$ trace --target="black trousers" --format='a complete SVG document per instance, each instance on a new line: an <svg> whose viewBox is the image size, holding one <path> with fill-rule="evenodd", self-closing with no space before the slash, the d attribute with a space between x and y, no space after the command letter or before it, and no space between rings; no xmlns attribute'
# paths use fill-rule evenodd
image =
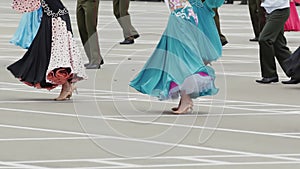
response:
<svg viewBox="0 0 300 169"><path fill-rule="evenodd" d="M286 72L287 68L283 65L284 60L285 60L290 57L291 53L288 47L287 48L287 43L286 39L284 35L284 25L289 16L290 11L289 7L284 9L278 9L267 15L266 19L266 23L259 37L259 46L260 60L262 76L267 78L272 77L276 77L277 76L275 57L279 63L286 74L288 74Z"/></svg>

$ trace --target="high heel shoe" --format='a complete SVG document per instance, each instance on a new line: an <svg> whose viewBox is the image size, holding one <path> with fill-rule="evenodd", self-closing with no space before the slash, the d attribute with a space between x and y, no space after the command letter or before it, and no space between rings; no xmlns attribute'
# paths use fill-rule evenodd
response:
<svg viewBox="0 0 300 169"><path fill-rule="evenodd" d="M173 111L178 111L179 107L181 106L181 102L180 102L178 107L174 107L170 109ZM189 106L190 104L193 108L193 103L189 103Z"/></svg>
<svg viewBox="0 0 300 169"><path fill-rule="evenodd" d="M171 108L172 111L176 111L180 108L178 107L175 107Z"/></svg>
<svg viewBox="0 0 300 169"><path fill-rule="evenodd" d="M179 108L181 104L181 99L178 106L179 107L174 107L170 109L173 111L177 111Z"/></svg>
<svg viewBox="0 0 300 169"><path fill-rule="evenodd" d="M179 107L176 111L173 111L174 114L184 114L189 112L193 110L193 105L191 104L187 104L181 111Z"/></svg>
<svg viewBox="0 0 300 169"><path fill-rule="evenodd" d="M72 96L72 93L75 91L76 94L78 94L77 87L73 85L71 85L71 89L69 95L67 97L69 100Z"/></svg>
<svg viewBox="0 0 300 169"><path fill-rule="evenodd" d="M71 91L74 92L74 90L77 95L78 93L78 91L76 86L74 85L71 86Z"/></svg>
<svg viewBox="0 0 300 169"><path fill-rule="evenodd" d="M72 93L71 91L66 91L68 92L63 92L60 96L54 99L56 101L63 101L68 99L69 101L70 97L71 99Z"/></svg>
<svg viewBox="0 0 300 169"><path fill-rule="evenodd" d="M68 99L69 100L72 96L73 91L76 91L76 93L78 93L77 90L77 87L71 84L70 83L70 88L68 89L66 89L63 87L61 92L59 96L53 100L58 101L63 101ZM69 91L64 91L64 90L68 90Z"/></svg>

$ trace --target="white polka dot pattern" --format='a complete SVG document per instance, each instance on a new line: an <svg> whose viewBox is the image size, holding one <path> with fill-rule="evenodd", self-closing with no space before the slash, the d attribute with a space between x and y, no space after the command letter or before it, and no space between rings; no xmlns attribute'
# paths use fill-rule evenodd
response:
<svg viewBox="0 0 300 169"><path fill-rule="evenodd" d="M47 72L47 75L53 70L57 68L71 68L73 75L81 79L86 79L87 77L85 73L85 69L83 63L83 59L80 57L78 48L71 32L67 30L66 22L64 21L59 17L55 18L52 18L52 35L51 54L50 61Z"/></svg>
<svg viewBox="0 0 300 169"><path fill-rule="evenodd" d="M40 8L41 4L40 0L13 0L12 3L12 8L18 12L22 13L27 12L31 12L36 10Z"/></svg>

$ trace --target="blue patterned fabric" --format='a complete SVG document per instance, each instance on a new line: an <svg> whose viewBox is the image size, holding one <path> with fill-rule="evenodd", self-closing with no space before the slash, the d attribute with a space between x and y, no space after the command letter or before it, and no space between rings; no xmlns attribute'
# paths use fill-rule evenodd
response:
<svg viewBox="0 0 300 169"><path fill-rule="evenodd" d="M184 8L174 10L170 15L166 29L163 34L158 45L151 56L135 79L132 80L129 85L142 93L157 97L162 100L170 98L169 91L171 82L181 85L186 78L199 72L207 73L213 79L215 79L214 71L211 67L205 66L204 62L209 62L217 60L222 54L222 47L216 27L215 23L213 18L214 14L211 8L223 4L217 3L219 4L208 3L214 0L207 0L203 3L199 0L190 0L191 6L187 6ZM201 91L196 95L194 93L192 97L196 97L215 94L219 91L215 87L213 81L209 90Z"/></svg>
<svg viewBox="0 0 300 169"><path fill-rule="evenodd" d="M23 14L18 27L14 35L10 41L10 43L14 44L21 47L25 49L28 49L33 40L36 35L40 25L42 14L42 8L39 8L38 10L31 12L25 13Z"/></svg>

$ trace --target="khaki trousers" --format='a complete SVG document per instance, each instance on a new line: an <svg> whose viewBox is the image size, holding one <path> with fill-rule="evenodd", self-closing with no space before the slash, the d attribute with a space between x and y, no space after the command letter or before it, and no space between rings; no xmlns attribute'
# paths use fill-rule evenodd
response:
<svg viewBox="0 0 300 169"><path fill-rule="evenodd" d="M130 0L113 0L113 11L115 16L123 30L123 35L125 39L131 36L135 35L139 34L138 33L134 27L133 27L131 23L131 19L129 14L128 12Z"/></svg>
<svg viewBox="0 0 300 169"><path fill-rule="evenodd" d="M90 64L100 64L102 60L102 57L100 53L99 41L98 40L97 28L98 14L99 0L77 0L77 10L76 8L77 23L82 43L84 46L85 52L88 58Z"/></svg>

